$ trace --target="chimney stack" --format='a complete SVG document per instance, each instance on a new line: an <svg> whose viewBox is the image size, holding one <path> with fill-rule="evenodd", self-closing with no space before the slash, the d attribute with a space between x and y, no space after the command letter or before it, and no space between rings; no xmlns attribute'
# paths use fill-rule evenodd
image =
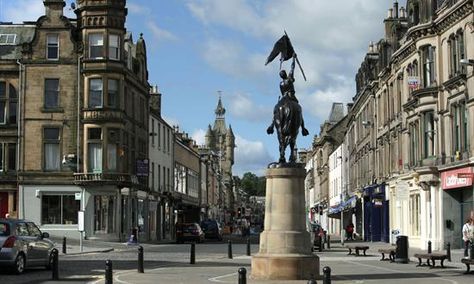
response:
<svg viewBox="0 0 474 284"><path fill-rule="evenodd" d="M387 15L387 19L389 19L393 18L393 9L391 8L389 9L388 10Z"/></svg>
<svg viewBox="0 0 474 284"><path fill-rule="evenodd" d="M399 5L397 0L395 0L393 8L394 14L394 18L398 18L399 8L398 9Z"/></svg>

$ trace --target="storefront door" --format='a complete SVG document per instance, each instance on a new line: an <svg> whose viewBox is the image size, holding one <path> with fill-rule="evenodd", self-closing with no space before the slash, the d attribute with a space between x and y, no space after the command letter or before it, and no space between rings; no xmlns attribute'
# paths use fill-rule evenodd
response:
<svg viewBox="0 0 474 284"><path fill-rule="evenodd" d="M4 218L5 216L8 212L8 193L0 193L0 218Z"/></svg>

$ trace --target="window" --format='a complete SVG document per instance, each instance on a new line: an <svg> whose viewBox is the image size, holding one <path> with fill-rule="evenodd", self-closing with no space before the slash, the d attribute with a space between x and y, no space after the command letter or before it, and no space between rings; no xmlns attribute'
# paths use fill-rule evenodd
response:
<svg viewBox="0 0 474 284"><path fill-rule="evenodd" d="M449 57L449 76L452 77L465 72L465 67L460 64L460 59L465 59L465 55L464 36L462 31L460 31L455 34L451 35L448 41Z"/></svg>
<svg viewBox="0 0 474 284"><path fill-rule="evenodd" d="M151 167L151 190L154 191L156 190L155 183L155 164L156 163L152 162Z"/></svg>
<svg viewBox="0 0 474 284"><path fill-rule="evenodd" d="M5 148L3 143L0 143L0 172L3 172L4 170L4 148Z"/></svg>
<svg viewBox="0 0 474 284"><path fill-rule="evenodd" d="M453 141L453 151L455 154L464 152L469 148L469 143L468 124L469 118L468 111L466 107L465 101L461 101L456 104L452 105L451 113L452 117Z"/></svg>
<svg viewBox="0 0 474 284"><path fill-rule="evenodd" d="M18 98L16 90L14 86L3 81L0 81L0 124L13 124L13 125L17 124L17 102ZM6 88L8 84L8 89Z"/></svg>
<svg viewBox="0 0 474 284"><path fill-rule="evenodd" d="M107 105L108 107L117 108L118 106L118 97L119 99L118 93L119 85L118 80L113 79L109 79L108 82L108 92Z"/></svg>
<svg viewBox="0 0 474 284"><path fill-rule="evenodd" d="M16 34L0 34L0 45L14 45L15 43L16 38Z"/></svg>
<svg viewBox="0 0 474 284"><path fill-rule="evenodd" d="M28 228L27 227L26 223L22 223L17 223L16 226L16 235L21 236L29 236Z"/></svg>
<svg viewBox="0 0 474 284"><path fill-rule="evenodd" d="M110 59L119 60L120 58L120 38L118 35L114 35L112 34L110 35L109 36L109 57Z"/></svg>
<svg viewBox="0 0 474 284"><path fill-rule="evenodd" d="M90 80L89 93L89 107L92 108L101 108L103 105L103 84L102 79L92 79Z"/></svg>
<svg viewBox="0 0 474 284"><path fill-rule="evenodd" d="M109 129L108 131L108 135L107 156L107 166L109 171L117 171L117 156L119 141L120 141L119 136L119 130L117 129Z"/></svg>
<svg viewBox="0 0 474 284"><path fill-rule="evenodd" d="M158 145L158 149L161 149L161 125L158 123L157 127L158 131L157 135Z"/></svg>
<svg viewBox="0 0 474 284"><path fill-rule="evenodd" d="M435 85L436 85L435 63L435 47L431 46L426 46L422 48L423 68L423 84L425 88L427 87L431 87Z"/></svg>
<svg viewBox="0 0 474 284"><path fill-rule="evenodd" d="M90 34L89 37L89 58L103 58L104 56L104 46L103 35L101 34Z"/></svg>
<svg viewBox="0 0 474 284"><path fill-rule="evenodd" d="M75 199L75 195L51 195L47 194L42 196L41 204L41 208L42 217L41 215L42 224L63 224L72 225L78 223L77 213L80 209L80 201Z"/></svg>
<svg viewBox="0 0 474 284"><path fill-rule="evenodd" d="M58 34L48 34L47 37L47 59L52 60L57 60L59 57L59 45Z"/></svg>
<svg viewBox="0 0 474 284"><path fill-rule="evenodd" d="M10 171L16 171L17 165L17 152L16 154L17 149L17 145L14 143L9 143L7 144L8 150L8 158L7 169Z"/></svg>
<svg viewBox="0 0 474 284"><path fill-rule="evenodd" d="M152 130L151 134L152 140L152 144L151 142L153 149L155 146L155 121L152 117L151 122Z"/></svg>
<svg viewBox="0 0 474 284"><path fill-rule="evenodd" d="M419 158L418 145L419 136L418 131L418 122L415 122L410 124L409 128L410 142L410 165L413 166L417 166Z"/></svg>
<svg viewBox="0 0 474 284"><path fill-rule="evenodd" d="M37 226L33 223L32 222L28 222L27 225L29 233L30 236L39 237L41 237L41 232Z"/></svg>
<svg viewBox="0 0 474 284"><path fill-rule="evenodd" d="M420 217L421 213L420 202L420 195L418 194L413 194L415 195L410 195L410 201L409 205L410 217L411 235L414 236L418 236L420 235L421 227Z"/></svg>
<svg viewBox="0 0 474 284"><path fill-rule="evenodd" d="M88 171L95 173L101 173L102 171L102 128L89 128L88 131Z"/></svg>
<svg viewBox="0 0 474 284"><path fill-rule="evenodd" d="M44 107L45 109L49 109L58 108L59 106L59 79L45 79L45 88Z"/></svg>
<svg viewBox="0 0 474 284"><path fill-rule="evenodd" d="M424 112L423 116L424 126L423 124L424 132L424 158L428 158L434 156L435 154L434 150L435 136L434 114L434 111Z"/></svg>
<svg viewBox="0 0 474 284"><path fill-rule="evenodd" d="M44 164L44 170L49 171L56 171L60 170L60 128L43 128L43 141Z"/></svg>

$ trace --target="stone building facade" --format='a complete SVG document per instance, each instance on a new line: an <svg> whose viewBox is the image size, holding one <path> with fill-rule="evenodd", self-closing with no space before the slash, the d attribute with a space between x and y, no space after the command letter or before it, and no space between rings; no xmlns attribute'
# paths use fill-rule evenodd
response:
<svg viewBox="0 0 474 284"><path fill-rule="evenodd" d="M0 178L10 180L0 186L0 194L18 192L9 198L9 211L21 218L28 218L53 235L79 238L78 225L78 211L85 211L83 237L116 240L125 240L132 234L138 234L140 238L147 238L148 232L148 138L148 116L149 90L145 41L141 36L135 43L124 27L127 11L124 0L79 0L75 9L76 20L63 16L64 0L44 0L45 14L36 21L19 24L3 24L0 28L8 46L2 46L1 66L3 71L1 81L5 82L7 98L0 97L0 105L9 104L6 116L11 123L1 128L2 162L7 158L6 171L2 171ZM16 131L12 132L16 115ZM16 182L11 183L14 174ZM16 114L13 109L16 102Z"/></svg>

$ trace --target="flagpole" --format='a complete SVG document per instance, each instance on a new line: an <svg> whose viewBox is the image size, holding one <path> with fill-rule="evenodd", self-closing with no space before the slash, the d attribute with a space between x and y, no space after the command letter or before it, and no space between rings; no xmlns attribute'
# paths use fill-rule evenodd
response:
<svg viewBox="0 0 474 284"><path fill-rule="evenodd" d="M302 73L304 80L307 81L304 71L305 70L303 70L298 58L296 56L296 60L297 64L299 67ZM288 39L291 44L291 40L288 35L285 29L284 32ZM280 70L281 68L281 61L280 63Z"/></svg>

